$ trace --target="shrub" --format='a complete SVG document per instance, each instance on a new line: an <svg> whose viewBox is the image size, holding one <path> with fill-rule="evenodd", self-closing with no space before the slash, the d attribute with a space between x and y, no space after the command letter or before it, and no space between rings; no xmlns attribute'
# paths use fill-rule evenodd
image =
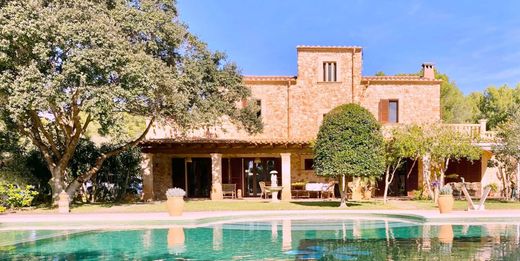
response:
<svg viewBox="0 0 520 261"><path fill-rule="evenodd" d="M356 104L346 104L337 107L325 115L322 125L320 127L314 148L314 165L317 175L337 178L344 177L377 177L383 174L385 169L384 146L383 136L380 131L381 125L368 110ZM345 191L341 191L342 196L340 206L345 206Z"/></svg>
<svg viewBox="0 0 520 261"><path fill-rule="evenodd" d="M21 207L30 206L34 198L39 192L35 191L33 186L28 185L24 187L21 187L14 184L7 183L3 181L0 181L0 198L3 206L9 208L17 208Z"/></svg>
<svg viewBox="0 0 520 261"><path fill-rule="evenodd" d="M166 195L168 197L183 197L187 194L186 193L183 189L179 188L171 188L167 190Z"/></svg>
<svg viewBox="0 0 520 261"><path fill-rule="evenodd" d="M6 211L6 208L4 206L0 206L0 213L2 213Z"/></svg>
<svg viewBox="0 0 520 261"><path fill-rule="evenodd" d="M489 187L492 192L498 192L498 185L495 183L491 183L487 185L486 184L485 188Z"/></svg>
<svg viewBox="0 0 520 261"><path fill-rule="evenodd" d="M415 200L423 200L428 198L424 195L424 191L422 190L412 190L412 199Z"/></svg>
<svg viewBox="0 0 520 261"><path fill-rule="evenodd" d="M141 154L139 148L132 148L112 157L108 158L96 175L89 180L84 188L82 188L76 199L81 201L96 202L120 202L128 199L139 198L141 191L141 181L140 166ZM77 177L92 167L101 153L109 151L117 147L116 145L105 144L98 146L91 141L82 139L79 144L69 166L69 173L73 178Z"/></svg>
<svg viewBox="0 0 520 261"><path fill-rule="evenodd" d="M452 187L450 186L452 185L446 184L448 185L445 185L439 190L439 194L442 195L452 195L453 191Z"/></svg>
<svg viewBox="0 0 520 261"><path fill-rule="evenodd" d="M342 175L360 177L379 176L385 172L383 137L380 131L381 126L370 112L366 109L356 104L347 104L337 107L325 115L324 119L319 131L314 149L315 156L314 161L314 166L316 170L316 174L322 176L338 176Z"/></svg>

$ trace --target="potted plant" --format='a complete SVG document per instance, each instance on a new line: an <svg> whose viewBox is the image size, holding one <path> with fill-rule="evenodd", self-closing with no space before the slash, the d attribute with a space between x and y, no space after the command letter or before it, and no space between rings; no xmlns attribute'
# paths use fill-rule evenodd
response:
<svg viewBox="0 0 520 261"><path fill-rule="evenodd" d="M448 184L442 187L439 191L438 206L441 214L443 213L447 213L453 210L454 201L453 194L452 196L453 191L452 187Z"/></svg>
<svg viewBox="0 0 520 261"><path fill-rule="evenodd" d="M489 186L490 190L490 196L496 196L496 193L499 191L498 186L496 183L491 183L487 185L483 188L488 188Z"/></svg>
<svg viewBox="0 0 520 261"><path fill-rule="evenodd" d="M170 216L181 216L183 211L184 205L184 197L186 193L183 189L179 188L171 188L166 191L167 200L167 204L168 212Z"/></svg>

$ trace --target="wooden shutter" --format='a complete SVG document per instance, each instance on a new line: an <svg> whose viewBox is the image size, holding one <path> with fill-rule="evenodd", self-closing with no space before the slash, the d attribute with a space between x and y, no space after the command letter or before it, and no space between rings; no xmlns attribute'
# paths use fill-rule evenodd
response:
<svg viewBox="0 0 520 261"><path fill-rule="evenodd" d="M385 99L381 99L379 103L379 121L382 123L386 123L388 122L389 112L389 100Z"/></svg>

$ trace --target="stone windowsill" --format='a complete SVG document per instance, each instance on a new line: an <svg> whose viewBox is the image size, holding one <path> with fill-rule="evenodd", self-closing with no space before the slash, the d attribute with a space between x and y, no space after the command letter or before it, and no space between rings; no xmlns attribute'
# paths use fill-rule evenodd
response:
<svg viewBox="0 0 520 261"><path fill-rule="evenodd" d="M330 81L318 81L317 84L340 84L343 82L339 81L334 81L336 82Z"/></svg>

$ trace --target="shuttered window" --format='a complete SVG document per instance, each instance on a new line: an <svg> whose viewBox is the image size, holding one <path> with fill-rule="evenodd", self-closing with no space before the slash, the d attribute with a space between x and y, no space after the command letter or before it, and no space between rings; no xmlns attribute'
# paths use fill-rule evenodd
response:
<svg viewBox="0 0 520 261"><path fill-rule="evenodd" d="M382 123L398 123L399 121L399 104L398 100L395 100L381 99L379 103L379 121Z"/></svg>

